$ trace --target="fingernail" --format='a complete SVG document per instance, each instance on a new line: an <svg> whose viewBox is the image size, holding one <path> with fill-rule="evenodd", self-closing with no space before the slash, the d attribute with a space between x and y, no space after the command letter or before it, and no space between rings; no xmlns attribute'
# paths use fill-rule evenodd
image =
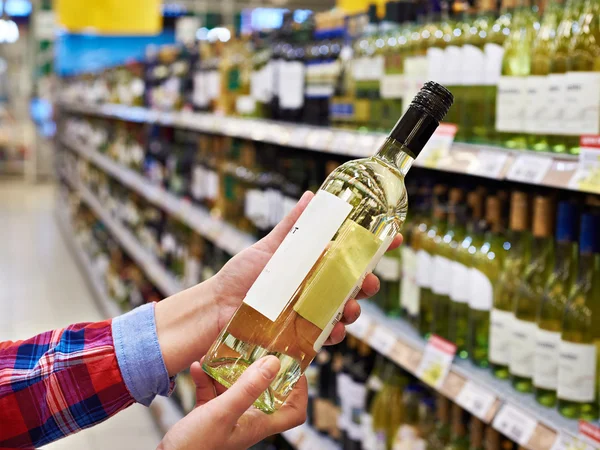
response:
<svg viewBox="0 0 600 450"><path fill-rule="evenodd" d="M367 294L370 296L374 295L379 292L380 288L380 281L377 277L376 281L377 280L376 284L372 290Z"/></svg>
<svg viewBox="0 0 600 450"><path fill-rule="evenodd" d="M272 356L268 356L263 359L259 368L260 371L265 378L269 380L275 378L279 369L279 362L277 358Z"/></svg>

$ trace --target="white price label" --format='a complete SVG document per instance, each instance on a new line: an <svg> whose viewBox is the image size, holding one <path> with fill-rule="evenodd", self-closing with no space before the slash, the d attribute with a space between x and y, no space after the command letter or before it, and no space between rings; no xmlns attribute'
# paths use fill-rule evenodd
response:
<svg viewBox="0 0 600 450"><path fill-rule="evenodd" d="M550 450L596 450L596 448L580 438L576 437L564 432L561 432L556 439L553 445Z"/></svg>
<svg viewBox="0 0 600 450"><path fill-rule="evenodd" d="M370 329L372 325L372 322L370 318L363 313L353 324L347 325L347 329L351 334L359 339L364 339L367 333Z"/></svg>
<svg viewBox="0 0 600 450"><path fill-rule="evenodd" d="M487 390L479 386L475 383L471 381L467 381L455 400L456 403L479 418L485 420L496 399L494 395Z"/></svg>
<svg viewBox="0 0 600 450"><path fill-rule="evenodd" d="M310 128L300 127L295 127L293 131L290 134L290 145L301 148L306 145L306 140L310 131Z"/></svg>
<svg viewBox="0 0 600 450"><path fill-rule="evenodd" d="M509 156L509 152L504 152L480 150L474 162L469 169L468 173L470 174L488 178L496 179L500 178L503 169Z"/></svg>
<svg viewBox="0 0 600 450"><path fill-rule="evenodd" d="M543 179L549 170L552 164L552 159L550 158L532 155L519 155L511 166L507 175L508 180L524 182L534 184L539 184Z"/></svg>
<svg viewBox="0 0 600 450"><path fill-rule="evenodd" d="M416 371L416 376L428 384L436 388L440 388L443 384L449 372L456 350L455 345L436 335L432 335L429 339L424 351L421 361Z"/></svg>
<svg viewBox="0 0 600 450"><path fill-rule="evenodd" d="M384 355L389 355L392 349L398 340L396 336L392 334L389 330L381 326L377 326L369 338L369 345L374 349L380 353Z"/></svg>
<svg viewBox="0 0 600 450"><path fill-rule="evenodd" d="M520 445L526 445L530 439L537 425L537 420L536 420L515 406L506 403L501 408L497 415L495 417L493 423L494 428Z"/></svg>

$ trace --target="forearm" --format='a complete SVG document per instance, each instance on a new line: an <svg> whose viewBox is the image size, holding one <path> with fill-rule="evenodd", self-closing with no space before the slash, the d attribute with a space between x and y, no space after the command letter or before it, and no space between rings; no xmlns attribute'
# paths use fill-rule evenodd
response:
<svg viewBox="0 0 600 450"><path fill-rule="evenodd" d="M165 365L169 376L173 376L190 366L194 362L199 360L206 352L215 339L218 332L218 315L216 309L217 300L215 285L216 281L214 277L202 283L172 296L158 303L155 309L156 329Z"/></svg>

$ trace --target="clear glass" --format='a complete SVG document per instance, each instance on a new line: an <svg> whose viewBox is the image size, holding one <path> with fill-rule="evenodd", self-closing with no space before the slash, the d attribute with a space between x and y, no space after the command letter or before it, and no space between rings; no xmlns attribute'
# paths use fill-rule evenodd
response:
<svg viewBox="0 0 600 450"><path fill-rule="evenodd" d="M254 405L268 413L272 413L282 405L301 375L316 355L315 343L323 330L297 313L294 308L300 299L314 299L313 305L321 301L326 284L320 274L327 272L329 278L341 274L362 272L364 268L355 267L355 261L350 258L341 258L342 254L337 249L342 248L357 227L369 232L361 231L361 239L369 238L380 246L387 242L398 233L406 217L408 201L404 182L404 178L413 161L412 152L389 137L373 157L348 162L337 168L324 182L320 189L343 199L353 207L349 215L311 270L283 311L274 322L244 303L240 307L207 354L203 366L206 372L226 387L231 386L250 364L268 354L277 356L281 362L281 369L268 390L260 398Z"/></svg>

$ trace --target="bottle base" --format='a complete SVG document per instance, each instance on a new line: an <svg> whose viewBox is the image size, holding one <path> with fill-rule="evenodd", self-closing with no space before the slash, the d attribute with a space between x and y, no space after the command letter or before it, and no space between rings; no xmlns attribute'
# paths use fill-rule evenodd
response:
<svg viewBox="0 0 600 450"><path fill-rule="evenodd" d="M555 408L557 401L556 391L540 388L535 388L535 396L537 403L541 405L550 408Z"/></svg>
<svg viewBox="0 0 600 450"><path fill-rule="evenodd" d="M299 363L293 358L282 353L269 351L261 346L248 343L236 338L228 332L223 333L209 351L202 365L203 370L210 376L225 387L230 388L251 364L263 357L269 355L274 355L280 360L281 366L279 372L269 387L257 400L253 406L268 414L272 414L281 407L302 373Z"/></svg>

